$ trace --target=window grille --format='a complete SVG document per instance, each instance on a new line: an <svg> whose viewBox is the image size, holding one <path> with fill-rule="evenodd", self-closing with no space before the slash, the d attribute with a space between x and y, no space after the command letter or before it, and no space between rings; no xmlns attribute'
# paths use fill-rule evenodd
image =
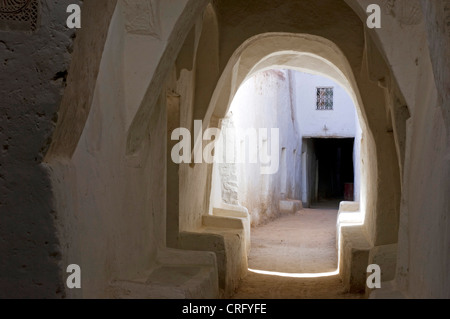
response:
<svg viewBox="0 0 450 319"><path fill-rule="evenodd" d="M321 87L323 88L317 88L317 110L333 110L333 99L334 95L333 88L325 88Z"/></svg>
<svg viewBox="0 0 450 319"><path fill-rule="evenodd" d="M37 29L38 23L40 4L39 0L0 0L0 30L23 31L34 31Z"/></svg>

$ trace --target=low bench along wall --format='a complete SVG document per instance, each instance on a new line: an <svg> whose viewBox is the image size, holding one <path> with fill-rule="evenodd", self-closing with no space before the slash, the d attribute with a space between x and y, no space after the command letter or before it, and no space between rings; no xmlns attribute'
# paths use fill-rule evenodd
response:
<svg viewBox="0 0 450 319"><path fill-rule="evenodd" d="M231 297L238 287L241 280L247 273L248 267L248 253L250 249L250 217L246 209L241 207L236 207L235 209L223 208L217 208L213 209L213 215L205 215L202 220L203 224L201 228L195 231L180 233L179 244L180 248L190 250L213 252L216 256L219 287L221 292L221 297L226 298Z"/></svg>
<svg viewBox="0 0 450 319"><path fill-rule="evenodd" d="M345 289L350 292L365 292L368 298L374 290L367 287L366 281L368 276L367 269L368 265L375 264L381 267L381 282L386 283L394 279L395 274L397 251L397 244L378 246L373 246L369 241L364 225L364 217L360 211L359 203L355 202L341 202L338 215L337 222L336 243L339 250L339 267L340 273Z"/></svg>
<svg viewBox="0 0 450 319"><path fill-rule="evenodd" d="M157 261L152 269L150 269L144 274L135 278L116 280L111 283L109 289L109 294L111 298L124 299L215 299L219 297L219 290L216 257L214 253L210 252L188 251L182 250L166 249L160 251L157 257Z"/></svg>

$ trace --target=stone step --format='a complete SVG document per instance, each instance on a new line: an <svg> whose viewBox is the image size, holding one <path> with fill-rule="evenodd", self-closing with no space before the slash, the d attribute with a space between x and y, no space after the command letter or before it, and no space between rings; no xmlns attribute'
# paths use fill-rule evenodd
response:
<svg viewBox="0 0 450 319"><path fill-rule="evenodd" d="M346 291L354 293L364 292L366 287L367 269L369 262L369 255L371 250L371 246L367 238L365 231L364 226L360 225L348 225L340 227L339 246L340 244L339 255L339 268L341 277Z"/></svg>
<svg viewBox="0 0 450 319"><path fill-rule="evenodd" d="M245 207L228 205L223 208L213 208L213 215L206 215L202 217L202 227L194 231L184 232L180 232L180 248L190 250L209 251L215 253L217 261L219 286L223 297L227 298L231 296L238 287L241 279L247 274L248 264L248 254L250 250L250 215Z"/></svg>
<svg viewBox="0 0 450 319"><path fill-rule="evenodd" d="M130 280L117 280L112 282L109 288L109 292L112 297L118 299L191 299L195 298L202 299L215 299L219 297L219 291L216 258L214 253L208 252L188 251L182 250L166 249L158 253L157 263L149 271L138 278L134 278Z"/></svg>

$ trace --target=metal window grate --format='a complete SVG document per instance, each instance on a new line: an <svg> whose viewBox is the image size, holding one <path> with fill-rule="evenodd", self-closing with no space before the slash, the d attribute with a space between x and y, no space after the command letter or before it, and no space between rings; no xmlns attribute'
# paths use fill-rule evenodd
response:
<svg viewBox="0 0 450 319"><path fill-rule="evenodd" d="M333 88L317 88L317 110L333 110L333 99L334 95Z"/></svg>
<svg viewBox="0 0 450 319"><path fill-rule="evenodd" d="M0 30L9 30L14 31L18 30L23 31L36 31L38 24L39 10L40 4L39 0L0 0Z"/></svg>

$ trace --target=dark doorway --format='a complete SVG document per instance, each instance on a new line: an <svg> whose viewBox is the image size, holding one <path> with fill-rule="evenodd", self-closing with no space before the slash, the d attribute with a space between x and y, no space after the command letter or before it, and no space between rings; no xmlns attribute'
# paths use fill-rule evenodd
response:
<svg viewBox="0 0 450 319"><path fill-rule="evenodd" d="M353 194L354 172L353 160L354 138L331 139L319 138L315 138L313 142L318 165L317 197L318 201L341 200L353 200Z"/></svg>

